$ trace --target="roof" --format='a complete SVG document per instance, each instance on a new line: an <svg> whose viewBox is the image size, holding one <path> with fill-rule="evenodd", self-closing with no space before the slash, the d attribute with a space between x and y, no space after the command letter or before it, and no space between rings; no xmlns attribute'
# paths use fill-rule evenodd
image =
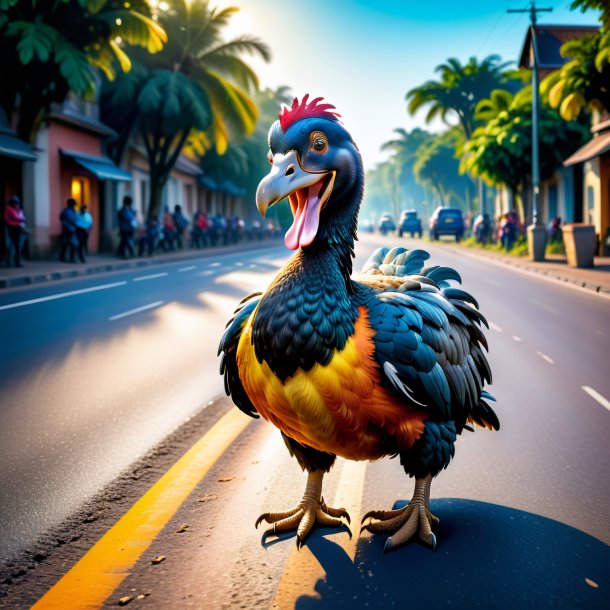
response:
<svg viewBox="0 0 610 610"><path fill-rule="evenodd" d="M566 63L567 59L561 56L560 51L562 45L567 41L580 38L585 35L599 31L599 26L553 25L540 25L535 25L536 29L537 42L539 58L539 68L549 70L559 69ZM533 64L533 57L531 47L532 26L528 27L518 62L520 68L531 68Z"/></svg>
<svg viewBox="0 0 610 610"><path fill-rule="evenodd" d="M28 143L18 138L14 131L7 126L0 124L0 156L8 157L24 161L36 161L36 156L33 147Z"/></svg>
<svg viewBox="0 0 610 610"><path fill-rule="evenodd" d="M100 180L125 181L131 181L132 177L130 173L120 168L108 157L85 154L77 151L72 151L60 149L62 156L70 158L94 175Z"/></svg>
<svg viewBox="0 0 610 610"><path fill-rule="evenodd" d="M610 151L610 132L606 132L596 136L564 161L564 166L569 166L584 162L592 159Z"/></svg>
<svg viewBox="0 0 610 610"><path fill-rule="evenodd" d="M101 136L115 136L116 132L112 129L102 122L70 109L63 109L62 111L49 113L45 118L67 124L95 134Z"/></svg>
<svg viewBox="0 0 610 610"><path fill-rule="evenodd" d="M201 176L204 172L197 164L190 160L185 156L181 154L178 158L175 165L173 169L188 175L197 176Z"/></svg>

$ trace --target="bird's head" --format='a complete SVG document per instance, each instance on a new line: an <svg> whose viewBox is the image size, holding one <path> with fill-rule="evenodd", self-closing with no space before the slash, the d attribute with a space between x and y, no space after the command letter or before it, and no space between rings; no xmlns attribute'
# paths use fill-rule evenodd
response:
<svg viewBox="0 0 610 610"><path fill-rule="evenodd" d="M360 154L350 135L339 121L332 105L320 102L322 98L317 98L308 103L308 94L300 102L295 98L290 108L284 107L278 120L272 126L269 133L269 159L271 170L258 186L256 200L259 211L264 217L268 208L284 198L288 197L294 220L285 237L285 244L292 250L307 247L317 240L328 240L344 233L353 240L363 185L363 172Z"/></svg>

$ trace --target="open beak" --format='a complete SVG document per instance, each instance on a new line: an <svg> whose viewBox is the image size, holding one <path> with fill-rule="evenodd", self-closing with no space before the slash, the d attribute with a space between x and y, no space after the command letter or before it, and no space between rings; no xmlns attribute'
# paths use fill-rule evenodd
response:
<svg viewBox="0 0 610 610"><path fill-rule="evenodd" d="M310 245L314 240L318 230L320 213L322 208L328 200L332 191L335 178L335 171L309 172L302 168L296 151L290 151L284 155L280 154L274 155L271 171L259 184L256 195L256 205L263 218L268 208L282 199L288 196L294 220L285 237L285 242L288 248L293 250Z"/></svg>

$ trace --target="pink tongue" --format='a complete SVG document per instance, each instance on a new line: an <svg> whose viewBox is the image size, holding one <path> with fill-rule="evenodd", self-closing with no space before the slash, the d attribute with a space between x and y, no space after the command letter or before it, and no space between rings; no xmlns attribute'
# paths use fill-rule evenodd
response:
<svg viewBox="0 0 610 610"><path fill-rule="evenodd" d="M319 224L319 220L320 204L319 195L322 185L322 180L308 188L307 199L303 204L299 204L294 217L293 223L285 235L285 243L288 248L292 250L310 245L316 237Z"/></svg>

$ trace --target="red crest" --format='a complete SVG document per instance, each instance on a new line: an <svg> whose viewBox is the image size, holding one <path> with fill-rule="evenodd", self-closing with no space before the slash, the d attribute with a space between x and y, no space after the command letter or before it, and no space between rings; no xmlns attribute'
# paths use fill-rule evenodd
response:
<svg viewBox="0 0 610 610"><path fill-rule="evenodd" d="M337 121L340 116L337 112L331 111L336 107L328 103L319 103L324 99L321 97L315 98L308 105L309 94L305 94L300 103L297 97L295 97L290 108L284 106L279 115L279 120L283 133L293 124L300 120L307 118L323 118Z"/></svg>

